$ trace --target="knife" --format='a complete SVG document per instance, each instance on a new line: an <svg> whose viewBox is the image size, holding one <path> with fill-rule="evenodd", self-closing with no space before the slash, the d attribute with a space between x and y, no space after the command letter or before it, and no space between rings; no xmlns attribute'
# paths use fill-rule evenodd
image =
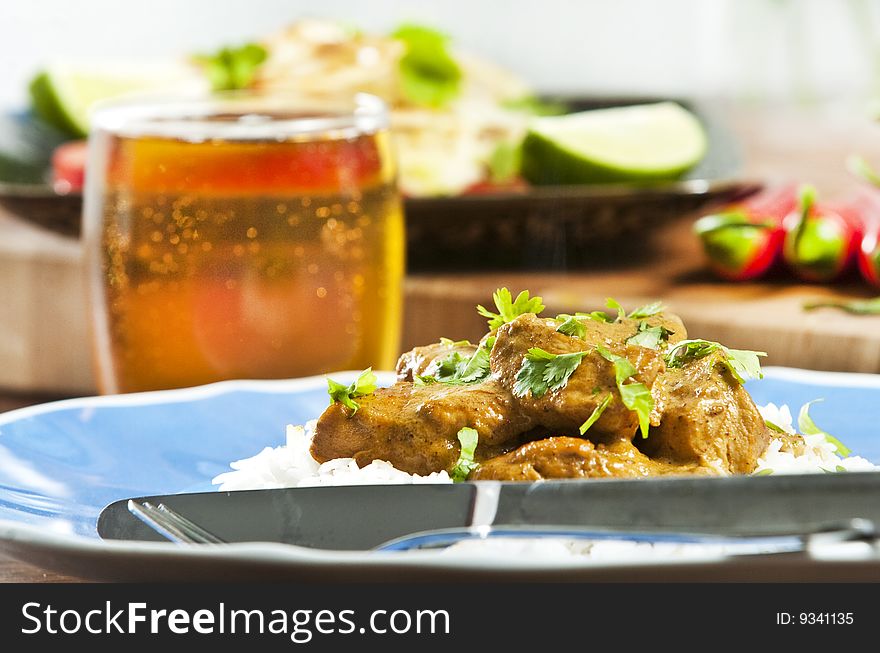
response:
<svg viewBox="0 0 880 653"><path fill-rule="evenodd" d="M162 541L162 537L129 510L128 501L162 503L227 542L281 542L322 549L368 550L394 539L421 531L488 526L571 527L622 532L657 533L677 532L737 536L783 535L821 530L833 524L861 518L880 525L880 472L713 478L670 477L641 480L567 480L526 483L488 481L456 484L313 487L145 496L119 500L105 507L98 518L97 531L103 539Z"/></svg>

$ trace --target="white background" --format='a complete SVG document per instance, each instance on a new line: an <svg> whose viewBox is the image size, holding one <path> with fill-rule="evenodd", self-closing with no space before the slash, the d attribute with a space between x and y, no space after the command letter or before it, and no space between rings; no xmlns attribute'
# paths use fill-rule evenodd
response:
<svg viewBox="0 0 880 653"><path fill-rule="evenodd" d="M243 42L268 33L303 15L338 18L367 30L387 31L403 20L422 21L451 33L459 46L486 55L520 73L540 91L601 92L633 92L733 97L750 100L783 99L803 103L829 98L861 101L874 95L880 63L880 0L624 0L616 1L534 0L412 0L408 2L387 0L143 0L0 0L0 107L24 105L27 81L42 64L55 59L168 57Z"/></svg>

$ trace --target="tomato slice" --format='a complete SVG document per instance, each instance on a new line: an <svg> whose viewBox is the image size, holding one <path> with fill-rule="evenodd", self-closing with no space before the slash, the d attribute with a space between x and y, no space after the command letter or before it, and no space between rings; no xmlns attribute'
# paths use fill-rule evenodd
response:
<svg viewBox="0 0 880 653"><path fill-rule="evenodd" d="M83 187L87 154L87 144L85 140L68 142L59 146L54 150L51 161L52 171L52 184L55 191L60 194L64 194L81 191Z"/></svg>

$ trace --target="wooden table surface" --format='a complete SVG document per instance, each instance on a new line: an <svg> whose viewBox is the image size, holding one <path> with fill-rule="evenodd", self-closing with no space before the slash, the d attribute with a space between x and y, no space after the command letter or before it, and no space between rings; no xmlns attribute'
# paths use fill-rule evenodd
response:
<svg viewBox="0 0 880 653"><path fill-rule="evenodd" d="M696 243L689 231L693 216L688 216L655 232L646 257L600 268L566 273L507 273L418 275L407 278L403 348L435 340L438 336L479 338L486 324L473 309L475 304L491 301L491 292L501 285L542 295L552 313L598 306L610 295L631 304L661 298L684 318L693 335L720 340L734 347L769 349L768 364L800 366L806 352L811 352L810 366L820 369L880 371L880 317L858 318L827 310L806 314L801 307L806 299L824 296L871 296L874 292L855 278L830 287L803 286L784 276L765 283L736 286L720 283L706 273ZM880 165L880 129L854 110L829 109L806 111L798 108L739 107L720 109L744 147L744 177L769 181L812 181L827 197L845 196L856 184L843 165L847 155L857 151ZM0 556L0 582L73 582L79 579L63 576ZM0 391L0 412L58 397Z"/></svg>

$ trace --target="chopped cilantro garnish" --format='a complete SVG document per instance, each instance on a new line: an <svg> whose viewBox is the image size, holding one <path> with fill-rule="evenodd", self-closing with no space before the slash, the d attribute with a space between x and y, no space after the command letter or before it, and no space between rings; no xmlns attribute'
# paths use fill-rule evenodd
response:
<svg viewBox="0 0 880 653"><path fill-rule="evenodd" d="M634 319L640 319L653 316L662 312L666 308L661 302L657 301L638 308L627 314L624 308L616 299L610 297L606 299L606 306L617 311L617 317L612 317L603 311L594 311L587 313L578 312L574 315L577 317L583 317L597 321L609 323L617 321L621 321L627 318Z"/></svg>
<svg viewBox="0 0 880 653"><path fill-rule="evenodd" d="M626 318L626 312L621 305L621 304L614 299L609 297L610 298L606 298L606 306L609 308L616 309L618 313L617 318L618 321L622 320Z"/></svg>
<svg viewBox="0 0 880 653"><path fill-rule="evenodd" d="M579 431L581 435L584 435L589 429L601 416L604 411L613 399L613 395L609 393L596 407L586 421L580 426Z"/></svg>
<svg viewBox="0 0 880 653"><path fill-rule="evenodd" d="M423 375L414 375L414 380L413 382L415 386L424 386L433 384L438 383L437 379L431 376Z"/></svg>
<svg viewBox="0 0 880 653"><path fill-rule="evenodd" d="M558 332L574 337L583 338L586 334L586 329L582 321L576 317L568 315L569 316L558 316L557 319L564 318L564 322L557 328Z"/></svg>
<svg viewBox="0 0 880 653"><path fill-rule="evenodd" d="M464 383L471 383L480 380L489 375L490 365L489 350L481 347L475 351L462 368L458 378Z"/></svg>
<svg viewBox="0 0 880 653"><path fill-rule="evenodd" d="M469 356L464 356L458 351L453 351L440 362L435 376L416 377L414 381L418 385L425 385L436 382L459 385L480 382L490 375L490 352L496 338L486 338L486 342ZM453 346L466 345L472 345L467 341L460 341L454 342L447 339L441 339L441 344Z"/></svg>
<svg viewBox="0 0 880 653"><path fill-rule="evenodd" d="M341 403L352 411L350 416L355 414L361 406L352 398L371 394L376 391L377 385L377 379L371 368L366 368L357 378L354 382L346 386L328 378L328 393L331 399L331 404L337 402Z"/></svg>
<svg viewBox="0 0 880 653"><path fill-rule="evenodd" d="M623 403L627 408L637 413L641 433L643 438L647 438L648 434L650 413L652 412L654 403L650 390L642 383L634 382L628 384L624 382L636 374L637 369L630 361L623 357L616 355L601 345L596 347L596 351L604 358L613 364L615 372L616 383Z"/></svg>
<svg viewBox="0 0 880 653"><path fill-rule="evenodd" d="M400 84L403 95L410 101L417 104L438 107L445 105L459 94L461 85L462 73L458 64L447 49L448 36L430 28L418 25L406 24L401 26L391 35L404 43L406 51L399 61Z"/></svg>
<svg viewBox="0 0 880 653"><path fill-rule="evenodd" d="M268 53L260 44L249 43L238 47L225 47L214 53L195 55L193 58L196 63L203 67L214 91L236 90L246 88L253 78L259 66L266 60Z"/></svg>
<svg viewBox="0 0 880 653"><path fill-rule="evenodd" d="M665 310L665 306L659 301L656 301L639 308L629 313L628 317L632 319L638 319L650 317L659 314Z"/></svg>
<svg viewBox="0 0 880 653"><path fill-rule="evenodd" d="M603 311L591 311L593 312L585 313L579 312L575 314L576 317L580 317L589 319L600 322L607 323L611 323L616 320Z"/></svg>
<svg viewBox="0 0 880 653"><path fill-rule="evenodd" d="M646 322L640 322L638 332L626 340L627 344L640 346L656 350L660 348L661 343L668 341L668 338L673 332L661 325L652 327L648 326Z"/></svg>
<svg viewBox="0 0 880 653"><path fill-rule="evenodd" d="M871 315L880 314L880 297L870 299L840 300L820 300L804 304L804 310L812 310L825 307L836 308L855 315Z"/></svg>
<svg viewBox="0 0 880 653"><path fill-rule="evenodd" d="M448 382L458 377L469 359L464 357L460 352L454 351L440 361L435 376L435 380L443 382Z"/></svg>
<svg viewBox="0 0 880 653"><path fill-rule="evenodd" d="M851 450L835 437L831 435L817 426L809 414L809 407L813 404L823 400L817 399L804 404L801 408L798 417L798 428L801 434L808 435L821 434L831 444L835 446L835 452L842 457L846 457L851 454Z"/></svg>
<svg viewBox="0 0 880 653"><path fill-rule="evenodd" d="M442 361L435 376L435 381L451 384L465 384L478 382L489 375L490 369L489 350L484 347L479 347L470 357L465 357L458 351L453 352Z"/></svg>
<svg viewBox="0 0 880 653"><path fill-rule="evenodd" d="M540 297L530 297L529 292L525 290L519 293L514 301L510 291L506 288L500 288L493 293L493 300L499 313L494 313L478 304L477 309L479 314L490 319L488 323L490 329L495 329L513 320L518 316L528 313L540 314L545 308Z"/></svg>
<svg viewBox="0 0 880 653"><path fill-rule="evenodd" d="M531 348L523 359L522 366L517 374L513 392L517 396L523 396L529 393L535 398L539 398L549 391L559 390L567 384L569 378L576 369L587 352L579 352L555 355L538 348Z"/></svg>
<svg viewBox="0 0 880 653"><path fill-rule="evenodd" d="M479 466L474 459L479 437L476 429L465 427L458 431L457 437L461 446L459 457L451 471L450 476L454 482L461 482L465 481L471 472Z"/></svg>
<svg viewBox="0 0 880 653"><path fill-rule="evenodd" d="M773 431L783 434L788 434L788 432L780 426L770 421L765 419L764 421L766 426Z"/></svg>
<svg viewBox="0 0 880 653"><path fill-rule="evenodd" d="M688 361L706 356L716 351L721 351L724 355L724 362L738 381L742 383L749 379L756 379L763 378L759 357L766 356L765 352L731 349L719 343L705 340L685 340L675 344L666 355L667 366L673 368L681 367Z"/></svg>

